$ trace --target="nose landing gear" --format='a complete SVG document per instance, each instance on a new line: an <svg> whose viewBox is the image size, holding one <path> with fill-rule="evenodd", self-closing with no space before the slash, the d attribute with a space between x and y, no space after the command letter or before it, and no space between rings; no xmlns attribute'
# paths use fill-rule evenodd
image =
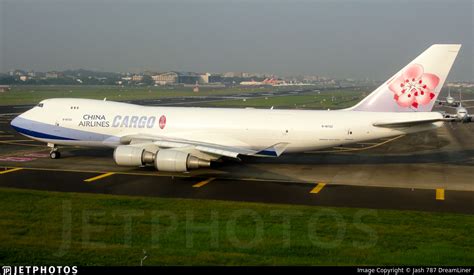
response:
<svg viewBox="0 0 474 275"><path fill-rule="evenodd" d="M48 143L48 147L51 147L50 156L51 159L58 159L62 156L61 155L57 147L53 144Z"/></svg>

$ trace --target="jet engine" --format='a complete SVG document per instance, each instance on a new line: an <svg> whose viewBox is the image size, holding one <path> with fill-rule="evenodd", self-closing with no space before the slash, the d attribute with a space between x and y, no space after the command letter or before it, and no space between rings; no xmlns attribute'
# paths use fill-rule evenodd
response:
<svg viewBox="0 0 474 275"><path fill-rule="evenodd" d="M143 148L137 147L135 146L123 145L117 147L114 152L114 160L118 166L141 166L149 164L153 164L156 169L160 171L175 172L185 172L189 169L196 169L202 167L210 167L210 161L198 158L188 153L177 150L169 149L158 150L155 153L147 151Z"/></svg>
<svg viewBox="0 0 474 275"><path fill-rule="evenodd" d="M163 150L159 150L156 154L154 161L154 165L157 170L160 171L181 172L185 172L189 169L196 169L200 167L210 167L210 161L198 158L193 156L188 153L176 150L168 149Z"/></svg>

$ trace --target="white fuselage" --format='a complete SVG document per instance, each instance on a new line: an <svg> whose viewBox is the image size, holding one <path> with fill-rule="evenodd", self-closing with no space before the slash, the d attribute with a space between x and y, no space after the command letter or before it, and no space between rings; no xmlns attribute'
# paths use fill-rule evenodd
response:
<svg viewBox="0 0 474 275"><path fill-rule="evenodd" d="M342 110L336 111L251 109L211 108L183 107L149 107L116 102L82 99L49 99L41 102L42 107L37 106L19 116L12 122L12 126L21 133L39 141L61 145L95 146L114 147L120 145L120 137L132 135L149 135L185 139L201 142L258 150L280 142L289 143L285 152L299 152L325 148L368 140L433 129L442 125L441 122L395 129L373 126L374 123L397 121L407 119L437 119L443 116L437 112L371 112Z"/></svg>

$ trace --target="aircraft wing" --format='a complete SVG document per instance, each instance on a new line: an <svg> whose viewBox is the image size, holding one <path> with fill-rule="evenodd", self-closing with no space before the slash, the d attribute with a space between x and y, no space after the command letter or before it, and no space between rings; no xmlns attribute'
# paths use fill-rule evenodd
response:
<svg viewBox="0 0 474 275"><path fill-rule="evenodd" d="M443 105L443 107L454 109L458 108L458 106L457 106Z"/></svg>
<svg viewBox="0 0 474 275"><path fill-rule="evenodd" d="M473 100L462 100L462 104L464 104L462 106L465 108L473 108L474 106L471 105L469 106L464 105L465 102L466 103L474 102L474 98Z"/></svg>
<svg viewBox="0 0 474 275"><path fill-rule="evenodd" d="M445 106L447 105L443 106L444 107L454 109L456 109L460 106ZM474 106L467 106L463 105L462 107L467 108L474 108Z"/></svg>
<svg viewBox="0 0 474 275"><path fill-rule="evenodd" d="M178 150L187 149L191 148L198 151L212 155L229 157L233 158L237 158L241 155L263 157L278 157L284 152L287 147L288 143L277 143L261 150L254 150L246 148L228 146L184 139L149 135L132 135L121 137L120 142L123 144L149 144L151 143L161 148L170 149L172 148Z"/></svg>

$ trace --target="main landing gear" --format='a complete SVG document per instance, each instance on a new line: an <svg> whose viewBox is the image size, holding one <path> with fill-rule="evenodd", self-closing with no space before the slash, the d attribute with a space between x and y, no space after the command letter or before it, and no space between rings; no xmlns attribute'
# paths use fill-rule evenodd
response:
<svg viewBox="0 0 474 275"><path fill-rule="evenodd" d="M62 156L61 155L57 147L53 144L48 143L48 147L51 147L50 156L51 159L58 159Z"/></svg>

